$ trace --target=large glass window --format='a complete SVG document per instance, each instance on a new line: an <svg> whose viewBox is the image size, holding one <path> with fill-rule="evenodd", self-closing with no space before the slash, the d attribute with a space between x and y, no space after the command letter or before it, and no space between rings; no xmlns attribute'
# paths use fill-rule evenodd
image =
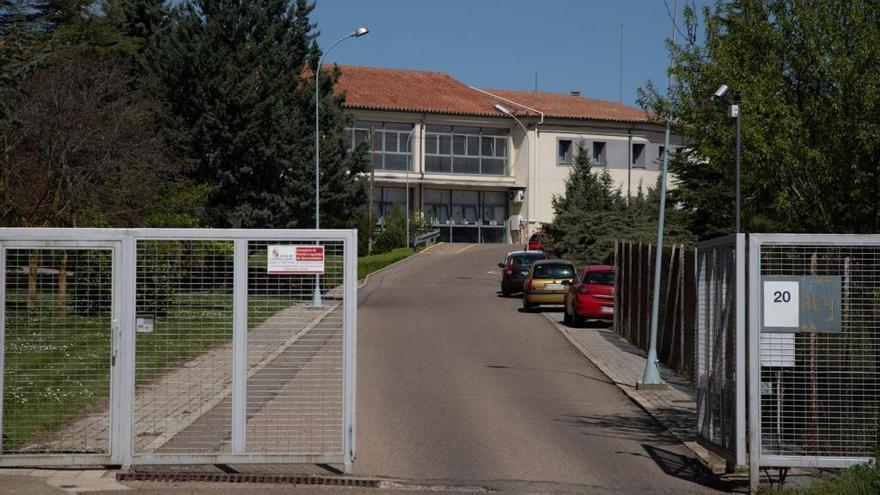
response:
<svg viewBox="0 0 880 495"><path fill-rule="evenodd" d="M377 224L384 225L384 217L392 213L396 207L405 212L406 204L406 189L393 187L375 187L373 190L373 216L376 220ZM409 204L412 205L412 200Z"/></svg>
<svg viewBox="0 0 880 495"><path fill-rule="evenodd" d="M507 193L503 191L474 191L427 189L424 192L424 211L427 222L434 228L440 229L442 239L458 242L505 242L507 230L508 204Z"/></svg>
<svg viewBox="0 0 880 495"><path fill-rule="evenodd" d="M368 148L372 151L373 165L377 170L396 170L403 171L412 167L412 138L413 124L370 122L355 122L354 126L346 129L350 153L361 143L367 143Z"/></svg>
<svg viewBox="0 0 880 495"><path fill-rule="evenodd" d="M436 126L427 126L425 141L425 169L429 172L471 174L502 175L506 172L507 155L507 129L466 127Z"/></svg>

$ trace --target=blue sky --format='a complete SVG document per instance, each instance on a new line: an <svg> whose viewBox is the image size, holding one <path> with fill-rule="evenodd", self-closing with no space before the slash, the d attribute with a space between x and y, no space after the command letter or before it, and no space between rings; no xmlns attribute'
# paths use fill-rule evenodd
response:
<svg viewBox="0 0 880 495"><path fill-rule="evenodd" d="M664 42L671 35L672 23L663 0L506 0L317 0L312 18L319 26L321 48L363 24L372 30L366 37L347 40L335 48L328 57L328 61L344 64L429 70L447 73L465 83L483 88L533 90L536 71L539 91L559 92L580 91L582 95L617 102L619 92L620 24L624 25L622 102L636 106L637 88L650 79L665 89L668 57ZM676 0L666 0L671 10ZM698 7L708 0L697 0Z"/></svg>

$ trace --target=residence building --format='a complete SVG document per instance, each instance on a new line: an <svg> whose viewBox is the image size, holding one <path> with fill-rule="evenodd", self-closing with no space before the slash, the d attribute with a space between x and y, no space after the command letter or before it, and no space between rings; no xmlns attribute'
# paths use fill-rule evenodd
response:
<svg viewBox="0 0 880 495"><path fill-rule="evenodd" d="M441 240L456 242L520 242L553 218L552 197L564 192L564 182L580 145L589 153L596 169L606 169L624 194L636 194L638 187L652 186L657 182L665 128L653 122L645 112L627 105L581 97L576 91L569 94L474 88L440 72L349 66L340 66L342 73L335 90L346 92L345 108L354 115L354 124L348 129L351 149L365 141L372 151L374 171L371 175L372 214L378 221L393 208L409 206L411 211L421 211L430 226L441 231ZM681 147L681 137L673 138L672 148Z"/></svg>

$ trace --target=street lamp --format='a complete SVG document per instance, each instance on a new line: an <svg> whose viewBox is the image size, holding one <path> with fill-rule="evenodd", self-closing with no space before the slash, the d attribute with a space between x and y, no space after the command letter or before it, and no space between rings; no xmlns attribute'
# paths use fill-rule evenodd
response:
<svg viewBox="0 0 880 495"><path fill-rule="evenodd" d="M509 109L502 105L495 103L494 108L501 113L511 118L523 129L528 144L529 137L528 130L523 124ZM526 201L526 219L525 238L528 239L529 233L529 221L530 206L531 201ZM527 169L530 173L531 163L527 161ZM529 149L531 152L531 146L529 143Z"/></svg>
<svg viewBox="0 0 880 495"><path fill-rule="evenodd" d="M736 122L736 142L735 146L736 150L735 156L736 206L736 234L742 233L741 226L741 136L740 115L741 92L735 91L732 98L733 102L728 108L727 115L728 118L734 118ZM714 101L724 98L730 89L726 84L722 84L710 98Z"/></svg>
<svg viewBox="0 0 880 495"><path fill-rule="evenodd" d="M365 27L359 27L357 30L339 39L330 46L324 53L319 60L315 73L315 182L315 229L320 229L320 135L319 118L320 96L319 90L321 70L324 59L334 47L343 41L349 38L364 36L369 33L369 29ZM316 282L313 294L313 307L319 307L322 305L320 288L320 275L316 275Z"/></svg>

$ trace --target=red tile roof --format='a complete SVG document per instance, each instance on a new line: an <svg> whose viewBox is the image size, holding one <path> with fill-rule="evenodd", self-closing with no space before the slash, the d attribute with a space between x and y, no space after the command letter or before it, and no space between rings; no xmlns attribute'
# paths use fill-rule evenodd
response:
<svg viewBox="0 0 880 495"><path fill-rule="evenodd" d="M649 114L641 110L619 103L600 100L578 96L554 93L504 90L486 90L491 93L541 111L549 117L598 120L624 122L649 122Z"/></svg>
<svg viewBox="0 0 880 495"><path fill-rule="evenodd" d="M495 98L464 84L445 73L424 71L352 66L340 66L342 74L336 86L336 91L346 91L345 107L358 109L498 117L504 118L493 106L499 102L519 116L536 115L535 113L504 100L510 100L542 112L548 117L627 122L648 122L648 116L645 112L622 104L569 95L538 92L503 90L489 90L487 92L502 98Z"/></svg>

